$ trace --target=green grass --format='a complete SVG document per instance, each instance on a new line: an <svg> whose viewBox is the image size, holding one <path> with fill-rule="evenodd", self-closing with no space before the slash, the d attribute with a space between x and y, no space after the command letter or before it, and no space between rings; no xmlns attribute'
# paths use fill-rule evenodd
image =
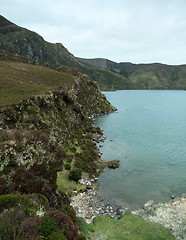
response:
<svg viewBox="0 0 186 240"><path fill-rule="evenodd" d="M20 101L42 93L47 91L51 91L56 89L60 87L62 88L67 87L71 85L73 81L72 75L58 72L50 69L35 65L17 62L0 61L0 107L18 103Z"/></svg>
<svg viewBox="0 0 186 240"><path fill-rule="evenodd" d="M64 170L63 172L59 172L58 174L57 181L58 189L64 192L66 192L72 194L74 190L79 192L81 190L85 190L86 188L86 186L81 184L77 184L75 181L69 180L68 176L69 172L69 171Z"/></svg>
<svg viewBox="0 0 186 240"><path fill-rule="evenodd" d="M173 240L174 238L170 231L163 227L157 224L145 221L144 219L138 216L135 216L130 213L126 213L120 220L115 220L110 218L106 216L100 216L95 218L92 224L86 224L83 220L79 219L78 224L80 225L80 229L83 235L87 237L87 239L94 240L99 240L103 239L112 240L164 240Z"/></svg>

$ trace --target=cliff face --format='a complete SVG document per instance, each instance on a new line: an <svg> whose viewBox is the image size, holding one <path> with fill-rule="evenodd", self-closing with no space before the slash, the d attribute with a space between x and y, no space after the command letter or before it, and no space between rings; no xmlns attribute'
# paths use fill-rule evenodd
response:
<svg viewBox="0 0 186 240"><path fill-rule="evenodd" d="M55 90L51 86L51 91L34 96L20 102L7 106L1 107L0 112L1 121L0 126L3 130L3 137L0 137L0 206L1 219L3 224L0 233L1 238L7 234L10 236L15 236L21 239L34 239L39 236L54 239L80 239L76 222L75 214L69 204L69 200L65 193L58 191L57 184L57 173L63 169L64 165L70 166L71 170L77 173L87 172L91 175L96 173L98 156L95 145L92 140L93 134L100 133L99 129L93 127L91 118L93 114L101 114L113 111L114 109L102 94L96 84L89 79L88 76L80 73L75 69L65 68L60 68L58 73L52 70L53 77L57 76L62 78L61 87ZM70 82L64 83L63 80L64 76L69 76ZM37 75L40 79L40 84L44 84L40 71ZM42 70L37 66L33 66L36 72ZM20 66L20 63L13 63L14 68ZM21 65L25 72L27 65ZM22 81L26 81L25 76L23 76ZM21 95L21 90L16 93ZM28 229L33 229L31 233ZM47 229L50 224L50 230Z"/></svg>
<svg viewBox="0 0 186 240"><path fill-rule="evenodd" d="M2 152L1 157L1 173L4 180L3 173L6 173L6 179L7 185L5 189L1 189L1 195L8 191L7 187L19 191L29 193L36 190L36 184L39 188L38 191L45 194L44 185L51 183L51 193L48 193L47 198L52 198L52 190L56 191L56 174L62 167L63 161L71 163L69 160L74 158L75 165L80 166L81 170L92 173L96 173L96 162L97 156L94 152L94 147L91 141L91 134L96 132L92 125L92 121L89 117L93 114L99 114L108 112L114 109L100 92L96 85L84 76L75 78L75 84L67 91L61 91L51 92L25 100L20 103L1 110L1 123L4 133L4 140L1 148ZM30 175L29 178L31 180L34 174L33 186L27 181L22 181L24 178L24 170L36 173ZM66 155L70 147L86 148L81 150L81 154L76 155L72 153ZM84 151L91 157L86 158ZM23 170L21 176L19 171ZM45 170L45 174L40 172ZM46 180L50 181L47 184ZM16 175L19 173L19 177ZM37 165L36 172L35 171Z"/></svg>

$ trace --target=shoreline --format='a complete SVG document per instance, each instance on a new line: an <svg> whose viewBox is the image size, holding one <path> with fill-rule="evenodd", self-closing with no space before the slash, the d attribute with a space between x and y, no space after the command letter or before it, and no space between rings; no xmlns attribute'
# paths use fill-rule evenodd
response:
<svg viewBox="0 0 186 240"><path fill-rule="evenodd" d="M162 203L154 204L152 200L148 201L144 206L144 207L134 211L131 212L135 215L142 216L145 220L157 223L169 229L175 237L176 240L185 240L186 238L186 194L184 194L180 197L177 197L174 199L166 203Z"/></svg>
<svg viewBox="0 0 186 240"><path fill-rule="evenodd" d="M97 190L97 177L91 178L84 177L78 182L86 186L86 191L77 194L71 197L71 205L76 213L76 217L83 218L86 223L91 224L95 217L105 215L114 219L119 220L126 212L130 212L134 215L140 216L141 217L148 221L160 224L171 231L174 236L176 240L185 240L186 238L186 194L184 194L180 197L176 197L176 198L168 202L164 203L156 203L152 200L150 200L141 207L135 210L131 210L120 207L114 207L109 203L104 201L104 196L100 194Z"/></svg>
<svg viewBox="0 0 186 240"><path fill-rule="evenodd" d="M147 221L154 222L159 224L165 227L171 231L174 236L176 240L186 240L186 194L184 194L180 197L177 197L165 203L156 203L152 200L150 200L141 207L135 210L125 209L120 206L114 207L109 202L105 202L104 196L98 192L98 186L97 182L99 174L102 172L107 165L106 162L101 159L101 155L100 148L97 146L107 138L103 135L103 131L100 132L102 133L98 135L92 140L96 145L99 152L99 157L98 161L102 162L104 166L101 170L99 168L98 176L91 178L84 177L79 180L79 183L86 186L86 191L77 194L71 198L71 205L75 211L77 216L84 219L86 223L90 224L95 217L99 216L106 215L114 219L119 220L126 212L130 211L132 214L140 216ZM93 125L95 122L94 117L93 120Z"/></svg>
<svg viewBox="0 0 186 240"><path fill-rule="evenodd" d="M98 178L96 177L90 179L86 177L82 177L78 182L79 183L86 186L86 191L82 192L79 193L74 196L71 197L71 205L75 211L77 216L78 217L83 218L86 222L90 224L96 216L106 215L114 219L119 220L122 216L128 209L124 209L118 206L119 207L112 206L109 202L105 202L104 196L97 191L98 186L97 183Z"/></svg>

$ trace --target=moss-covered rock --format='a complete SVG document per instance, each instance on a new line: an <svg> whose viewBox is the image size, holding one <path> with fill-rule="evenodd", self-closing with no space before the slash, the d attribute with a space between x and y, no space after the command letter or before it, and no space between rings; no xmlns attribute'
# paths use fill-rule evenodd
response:
<svg viewBox="0 0 186 240"><path fill-rule="evenodd" d="M113 161L108 161L107 164L108 168L114 169L119 168L120 164L118 163L121 161L117 160L111 160Z"/></svg>

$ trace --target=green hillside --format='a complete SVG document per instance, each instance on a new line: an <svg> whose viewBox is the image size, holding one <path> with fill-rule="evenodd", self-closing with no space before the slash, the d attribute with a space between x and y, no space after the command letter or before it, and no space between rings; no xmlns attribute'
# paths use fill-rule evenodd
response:
<svg viewBox="0 0 186 240"><path fill-rule="evenodd" d="M39 35L36 33L28 30L24 28L20 27L9 21L2 16L0 16L0 50L4 50L12 54L22 55L23 56L28 57L37 61L42 65L54 69L62 65L78 68L80 72L85 73L93 80L98 82L99 86L102 90L109 89L126 89L131 88L130 81L123 76L114 73L103 69L96 68L96 69L91 66L87 66L82 63L71 54L61 43L57 43L53 44L46 41Z"/></svg>
<svg viewBox="0 0 186 240"><path fill-rule="evenodd" d="M142 64L122 63L118 63L105 59L98 58L94 59L86 59L78 58L84 64L90 65L114 72L123 76L127 78L130 82L132 88L135 89L186 89L186 65L172 66L158 63L148 64Z"/></svg>

